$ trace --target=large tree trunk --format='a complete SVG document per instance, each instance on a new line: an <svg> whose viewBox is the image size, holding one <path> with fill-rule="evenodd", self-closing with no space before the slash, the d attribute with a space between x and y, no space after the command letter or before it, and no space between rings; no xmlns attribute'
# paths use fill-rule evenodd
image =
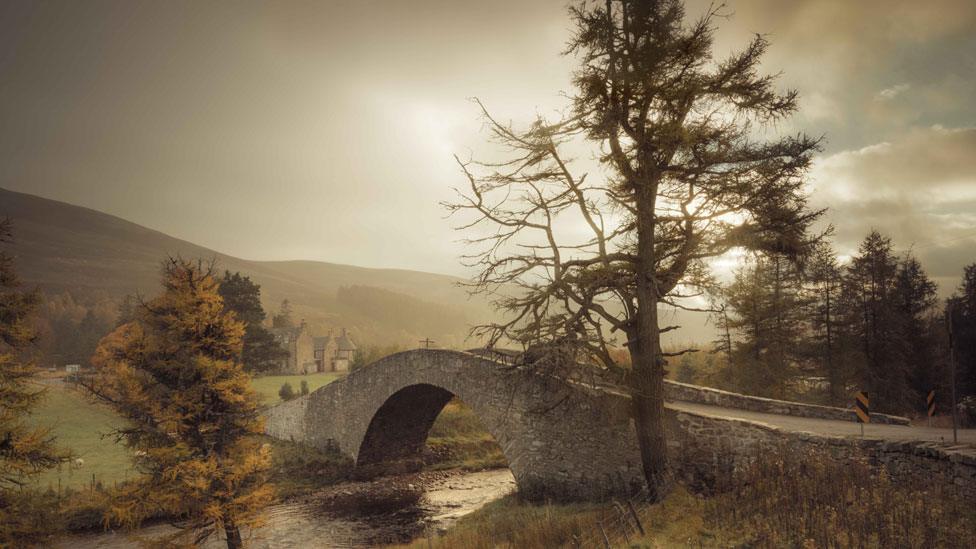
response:
<svg viewBox="0 0 976 549"><path fill-rule="evenodd" d="M223 525L228 549L243 549L244 545L242 539L239 529L234 520L226 515L224 516Z"/></svg>
<svg viewBox="0 0 976 549"><path fill-rule="evenodd" d="M660 296L655 278L654 241L654 189L649 189L650 195L638 200L638 269L636 287L638 307L636 318L636 337L632 338L629 346L633 368L631 386L636 432L645 479L653 501L660 500L667 493L669 482L667 447L664 429L664 361L661 355L657 308Z"/></svg>

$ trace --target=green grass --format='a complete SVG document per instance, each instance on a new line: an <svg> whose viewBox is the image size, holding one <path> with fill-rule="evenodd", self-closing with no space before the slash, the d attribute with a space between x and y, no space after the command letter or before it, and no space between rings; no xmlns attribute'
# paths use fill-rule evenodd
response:
<svg viewBox="0 0 976 549"><path fill-rule="evenodd" d="M96 482L102 482L107 488L136 474L133 469L128 450L111 436L101 436L111 432L123 422L110 408L90 401L80 390L67 385L48 385L45 397L35 410L30 419L31 424L50 428L59 446L69 449L84 462L80 467L66 464L58 469L45 472L37 477L36 484L41 489L52 488L57 491L59 478L62 488L89 489L94 474ZM302 378L308 381L310 392L338 378L341 374L318 373L305 376L268 376L253 379L253 386L266 404L277 404L280 400L277 393L281 385L288 380L298 392Z"/></svg>
<svg viewBox="0 0 976 549"><path fill-rule="evenodd" d="M48 387L44 398L39 404L30 419L33 424L50 428L59 446L70 449L76 457L85 461L80 467L66 464L57 469L42 473L37 479L37 485L42 489L52 488L57 490L59 477L63 488L84 488L89 487L94 473L96 480L110 485L134 474L128 450L111 436L105 436L122 424L122 420L110 409L92 402L79 390L66 386L57 385Z"/></svg>
<svg viewBox="0 0 976 549"><path fill-rule="evenodd" d="M467 470L480 470L507 467L508 463L495 439L487 432L472 410L462 402L455 399L446 405L431 428L427 441L428 456L426 460L428 469L446 469L459 468Z"/></svg>
<svg viewBox="0 0 976 549"><path fill-rule="evenodd" d="M259 394L264 404L273 405L279 403L281 400L278 395L278 391L285 382L289 382L297 394L300 390L300 385L302 380L306 380L309 386L309 391L313 391L331 382L346 374L334 373L314 373L306 375L278 375L257 377L252 380L252 386Z"/></svg>
<svg viewBox="0 0 976 549"><path fill-rule="evenodd" d="M30 418L33 424L50 428L59 445L69 449L84 462L81 466L69 465L41 474L35 482L40 489L51 487L57 491L59 478L62 488L89 489L94 474L95 480L109 487L135 475L127 448L108 435L123 422L109 408L91 401L80 390L68 385L50 385L44 398ZM472 410L456 399L446 406L434 424L427 442L426 464L428 469L453 469L478 470L508 466L507 462L498 445L485 430ZM301 380L307 380L312 391L338 378L338 374L322 373L305 376L268 376L253 379L253 386L266 404L280 403L277 391L286 380L298 391ZM319 455L310 463L299 462L293 451L283 458L288 464L288 469L298 472L304 467L319 479L333 476L333 464ZM326 476L319 469L331 471Z"/></svg>

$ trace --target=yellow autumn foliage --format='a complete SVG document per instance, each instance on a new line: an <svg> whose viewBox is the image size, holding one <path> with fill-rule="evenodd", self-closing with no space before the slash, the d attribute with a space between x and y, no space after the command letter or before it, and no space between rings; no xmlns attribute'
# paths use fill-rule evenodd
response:
<svg viewBox="0 0 976 549"><path fill-rule="evenodd" d="M273 499L273 489L266 481L271 461L270 450L255 437L264 431L257 398L240 361L241 341L245 326L224 310L215 279L204 265L176 258L164 262L162 294L144 304L135 321L120 327L103 339L93 357L96 374L85 383L90 391L128 420L129 425L119 433L135 454L137 467L144 473L140 480L122 487L105 520L135 527L147 516L162 515L175 517L194 542L223 529L232 548L241 527L252 528L262 525L261 509Z"/></svg>

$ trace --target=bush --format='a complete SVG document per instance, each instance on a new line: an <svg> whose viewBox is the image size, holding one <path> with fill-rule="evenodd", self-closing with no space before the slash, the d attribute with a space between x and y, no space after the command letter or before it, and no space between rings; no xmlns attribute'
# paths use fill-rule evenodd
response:
<svg viewBox="0 0 976 549"><path fill-rule="evenodd" d="M284 401L289 401L297 397L296 393L290 383L286 382L281 386L278 392L279 397Z"/></svg>
<svg viewBox="0 0 976 549"><path fill-rule="evenodd" d="M309 388L308 383L306 380L302 380L300 384L300 394L304 396L309 394Z"/></svg>

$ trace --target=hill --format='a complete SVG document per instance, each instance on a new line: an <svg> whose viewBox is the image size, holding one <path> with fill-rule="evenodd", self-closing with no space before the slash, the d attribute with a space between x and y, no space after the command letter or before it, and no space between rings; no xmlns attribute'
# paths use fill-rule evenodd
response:
<svg viewBox="0 0 976 549"><path fill-rule="evenodd" d="M0 189L0 217L10 217L14 221L15 240L13 249L18 269L25 281L41 288L49 297L69 293L76 302L118 301L127 294L152 295L158 291L159 264L168 254L215 261L220 270L239 271L261 285L264 306L270 315L284 298L291 302L296 317L306 319L315 331L323 332L334 327L347 327L357 341L368 344L416 346L418 340L429 337L442 346L463 347L474 343L465 340L470 326L494 318L494 311L486 301L468 296L455 276L396 269L376 269L314 261L257 261L238 258L176 238L105 213L23 193ZM683 329L666 334L665 343L713 340L713 328L705 324L703 315L662 309L662 322L682 325Z"/></svg>
<svg viewBox="0 0 976 549"><path fill-rule="evenodd" d="M182 240L105 213L23 193L0 189L0 217L12 218L16 238L12 248L18 271L27 283L38 286L47 296L68 292L78 301L119 300L127 294L152 295L158 291L159 264L168 254L215 261L218 268L241 272L262 286L263 303L270 313L284 299L291 301L295 314L319 329L342 326L349 328L360 342L412 344L427 336L442 344L462 346L469 326L491 315L491 309L484 301L470 300L454 276L395 269L375 269L312 261L255 261L234 257Z"/></svg>

